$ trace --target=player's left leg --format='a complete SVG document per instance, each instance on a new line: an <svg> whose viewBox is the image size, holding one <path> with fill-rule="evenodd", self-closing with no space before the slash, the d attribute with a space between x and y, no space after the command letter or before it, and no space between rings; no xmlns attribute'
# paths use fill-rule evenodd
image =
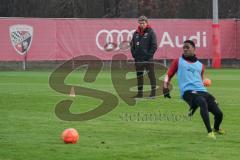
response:
<svg viewBox="0 0 240 160"><path fill-rule="evenodd" d="M223 119L223 114L215 98L214 98L211 94L207 95L207 100L209 113L210 111L214 116L214 127L213 129L215 133L220 134L225 134L225 131L222 129L220 127L221 124Z"/></svg>
<svg viewBox="0 0 240 160"><path fill-rule="evenodd" d="M209 114L208 105L206 100L202 95L198 95L200 96L195 97L193 101L193 103L194 105L199 106L200 110L200 114L204 123L208 133L212 132L212 127L211 129Z"/></svg>

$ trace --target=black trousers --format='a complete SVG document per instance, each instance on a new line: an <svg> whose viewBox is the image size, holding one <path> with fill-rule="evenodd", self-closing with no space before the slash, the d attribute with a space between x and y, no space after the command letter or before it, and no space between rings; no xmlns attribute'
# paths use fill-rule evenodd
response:
<svg viewBox="0 0 240 160"><path fill-rule="evenodd" d="M183 99L189 104L190 108L190 114L193 115L197 108L200 107L200 113L203 121L208 132L210 132L212 131L210 123L209 112L213 114L214 116L214 129L219 130L219 128L223 118L223 114L217 103L215 98L210 94L208 92L190 91L186 91L183 96Z"/></svg>
<svg viewBox="0 0 240 160"><path fill-rule="evenodd" d="M143 90L143 86L144 80L143 76L145 69L147 72L148 76L150 80L151 88L151 94L154 94L155 96L156 88L156 79L155 75L154 64L153 60L148 60L150 61L135 61L135 65L137 77L138 91L138 93L142 94Z"/></svg>

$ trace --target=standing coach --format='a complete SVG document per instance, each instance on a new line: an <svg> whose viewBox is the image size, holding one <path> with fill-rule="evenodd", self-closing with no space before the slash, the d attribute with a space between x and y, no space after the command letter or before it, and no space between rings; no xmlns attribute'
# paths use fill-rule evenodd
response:
<svg viewBox="0 0 240 160"><path fill-rule="evenodd" d="M140 16L138 19L138 23L139 25L136 31L134 32L133 37L131 43L131 53L133 58L134 58L137 77L138 92L136 96L133 97L136 98L142 98L143 96L143 76L144 70L146 70L149 78L150 79L151 89L151 93L149 96L150 98L154 98L156 94L156 79L154 69L154 65L153 56L157 49L157 42L156 35L151 27L148 23L148 20L146 16Z"/></svg>

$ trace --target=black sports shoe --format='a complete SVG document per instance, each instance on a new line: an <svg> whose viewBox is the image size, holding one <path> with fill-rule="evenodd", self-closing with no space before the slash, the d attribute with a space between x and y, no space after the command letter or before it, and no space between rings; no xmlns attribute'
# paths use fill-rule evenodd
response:
<svg viewBox="0 0 240 160"><path fill-rule="evenodd" d="M143 98L143 94L142 93L138 93L137 95L132 98Z"/></svg>
<svg viewBox="0 0 240 160"><path fill-rule="evenodd" d="M149 96L150 99L155 99L156 97L156 96L155 92L151 92L151 94Z"/></svg>

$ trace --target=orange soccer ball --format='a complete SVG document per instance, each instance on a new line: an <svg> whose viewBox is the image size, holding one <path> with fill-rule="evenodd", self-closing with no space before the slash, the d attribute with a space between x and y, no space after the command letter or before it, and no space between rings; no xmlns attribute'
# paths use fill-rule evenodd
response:
<svg viewBox="0 0 240 160"><path fill-rule="evenodd" d="M64 130L62 134L62 141L63 139L64 143L68 144L69 143L73 144L77 143L78 139L79 139L79 135L76 129L72 128L67 128L69 129Z"/></svg>
<svg viewBox="0 0 240 160"><path fill-rule="evenodd" d="M203 82L204 86L208 87L211 86L211 80L209 78L205 78Z"/></svg>

